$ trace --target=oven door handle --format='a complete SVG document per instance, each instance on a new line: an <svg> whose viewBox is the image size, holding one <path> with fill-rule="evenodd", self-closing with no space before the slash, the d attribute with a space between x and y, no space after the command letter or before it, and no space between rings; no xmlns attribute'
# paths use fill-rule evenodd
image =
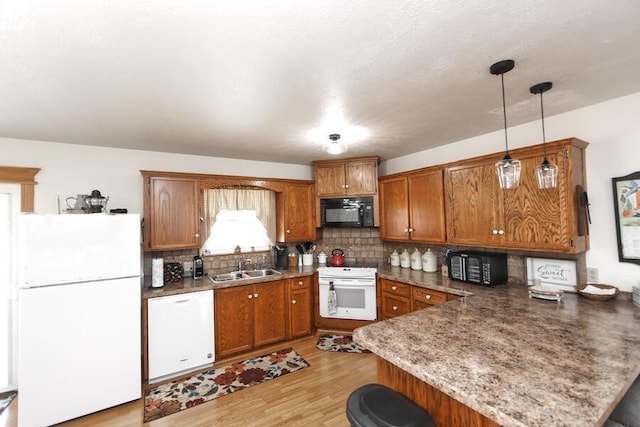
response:
<svg viewBox="0 0 640 427"><path fill-rule="evenodd" d="M349 288L360 288L375 287L375 280L351 279L335 279L328 281L321 280L319 283L320 286L325 287L329 287L329 282L333 282L334 286L338 286L344 288L348 287Z"/></svg>

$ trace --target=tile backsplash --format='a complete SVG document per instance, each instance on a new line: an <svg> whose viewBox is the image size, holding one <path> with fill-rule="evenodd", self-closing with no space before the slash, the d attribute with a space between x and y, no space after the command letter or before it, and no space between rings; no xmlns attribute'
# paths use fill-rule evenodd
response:
<svg viewBox="0 0 640 427"><path fill-rule="evenodd" d="M315 258L321 251L330 256L333 249L342 249L347 257L355 257L359 261L372 262L389 262L390 255L394 249L401 253L405 248L411 253L416 248L423 253L429 248L437 254L439 267L444 261L444 255L447 249L456 250L474 250L474 248L462 248L449 245L421 244L410 242L389 242L380 240L380 233L378 228L326 228L318 230L318 237L315 242L316 246ZM504 250L478 249L484 252L507 252L509 283L514 284L526 284L526 257L541 257L569 259L576 260L577 266L578 283L584 282L586 278L586 254L572 255L566 255L505 251ZM272 266L272 254L268 251L262 252L209 256L203 256L203 263L205 272L226 272L236 269L241 259L250 259L261 264L263 254L268 266ZM195 249L188 250L145 253L144 262L144 269L145 275L150 275L151 269L151 259L157 257L163 258L164 262L179 262L192 261L194 256L199 252ZM295 252L296 242L286 244L289 250Z"/></svg>
<svg viewBox="0 0 640 427"><path fill-rule="evenodd" d="M385 257L383 243L380 239L379 228L324 228L318 232L319 239L315 242L317 246L316 255L321 252L326 253L330 258L332 250L338 248L344 251L346 257L355 257L359 261L371 261L378 262Z"/></svg>
<svg viewBox="0 0 640 427"><path fill-rule="evenodd" d="M220 273L231 271L237 269L240 260L250 259L260 265L263 261L263 254L266 265L270 268L273 265L271 260L272 258L270 251L261 252L208 256L202 256L204 271ZM144 271L145 275L151 275L151 262L152 258L163 258L163 263L174 262L182 263L186 261L193 261L193 257L198 254L198 250L193 249L187 250L179 250L145 253L144 264Z"/></svg>

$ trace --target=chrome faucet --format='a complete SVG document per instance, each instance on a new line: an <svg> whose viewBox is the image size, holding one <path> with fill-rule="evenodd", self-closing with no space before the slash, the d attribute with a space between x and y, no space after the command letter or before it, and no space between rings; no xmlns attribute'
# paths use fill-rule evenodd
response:
<svg viewBox="0 0 640 427"><path fill-rule="evenodd" d="M250 264L254 265L254 261L251 261L253 260L246 258L248 259L243 259L239 260L238 265L238 270L240 271L244 271L243 266L246 266L246 264Z"/></svg>

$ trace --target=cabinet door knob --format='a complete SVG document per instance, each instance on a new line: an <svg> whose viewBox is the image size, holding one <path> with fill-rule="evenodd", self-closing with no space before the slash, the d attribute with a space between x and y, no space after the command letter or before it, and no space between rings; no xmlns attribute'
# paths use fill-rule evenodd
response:
<svg viewBox="0 0 640 427"><path fill-rule="evenodd" d="M396 310L397 312L398 308L397 306L393 306L392 308L395 312Z"/></svg>
<svg viewBox="0 0 640 427"><path fill-rule="evenodd" d="M258 295L256 292L253 296L255 297L253 298L257 298L258 296Z"/></svg>
<svg viewBox="0 0 640 427"><path fill-rule="evenodd" d="M396 286L392 286L392 288L390 288L394 291L398 289L397 288Z"/></svg>
<svg viewBox="0 0 640 427"><path fill-rule="evenodd" d="M197 237L200 237L200 235L201 234L197 233L196 232L195 237L199 238Z"/></svg>
<svg viewBox="0 0 640 427"><path fill-rule="evenodd" d="M413 232L415 230L413 228L409 228L408 230L409 232Z"/></svg>
<svg viewBox="0 0 640 427"><path fill-rule="evenodd" d="M409 232L409 230L410 229L406 228L405 227L404 232Z"/></svg>
<svg viewBox="0 0 640 427"><path fill-rule="evenodd" d="M302 286L303 284L302 280L301 282L300 280L298 283L299 286Z"/></svg>
<svg viewBox="0 0 640 427"><path fill-rule="evenodd" d="M296 304L296 300L292 300L292 304Z"/></svg>
<svg viewBox="0 0 640 427"><path fill-rule="evenodd" d="M288 234L291 232L288 228L286 231L287 235Z"/></svg>
<svg viewBox="0 0 640 427"><path fill-rule="evenodd" d="M347 184L346 183L345 188L349 188L350 186L351 185Z"/></svg>
<svg viewBox="0 0 640 427"><path fill-rule="evenodd" d="M426 297L427 300L431 299L431 295L427 294Z"/></svg>
<svg viewBox="0 0 640 427"><path fill-rule="evenodd" d="M500 229L499 231L498 229L498 234L501 235L502 235L506 232L504 230Z"/></svg>
<svg viewBox="0 0 640 427"><path fill-rule="evenodd" d="M498 230L497 229L493 229L492 232L492 234L496 235L498 234Z"/></svg>
<svg viewBox="0 0 640 427"><path fill-rule="evenodd" d="M252 299L253 297L250 293L248 296L249 299Z"/></svg>

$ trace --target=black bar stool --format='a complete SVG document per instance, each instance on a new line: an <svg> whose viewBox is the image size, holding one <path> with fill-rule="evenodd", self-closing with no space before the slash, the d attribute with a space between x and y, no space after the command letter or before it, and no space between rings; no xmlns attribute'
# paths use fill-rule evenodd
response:
<svg viewBox="0 0 640 427"><path fill-rule="evenodd" d="M351 393L347 401L346 415L352 427L436 427L434 420L428 412L403 395L381 384L368 384L360 387Z"/></svg>

